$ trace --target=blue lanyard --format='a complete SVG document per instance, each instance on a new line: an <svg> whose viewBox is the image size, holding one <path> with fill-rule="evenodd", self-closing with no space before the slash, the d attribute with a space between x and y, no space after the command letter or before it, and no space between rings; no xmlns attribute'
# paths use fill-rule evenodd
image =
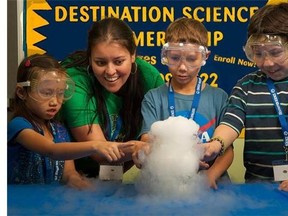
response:
<svg viewBox="0 0 288 216"><path fill-rule="evenodd" d="M193 99L190 112L188 116L187 117L188 119L192 119L193 120L199 104L201 93L202 79L199 77L197 77L197 83L195 89L194 99ZM169 81L168 92L168 107L170 116L175 116L175 107L174 92L173 88L171 84L172 77Z"/></svg>
<svg viewBox="0 0 288 216"><path fill-rule="evenodd" d="M113 133L112 132L111 123L112 125L111 121L109 122L108 127L108 133L110 140L111 141L115 141L120 132L122 125L122 120L120 116L117 119L116 123L116 127Z"/></svg>
<svg viewBox="0 0 288 216"><path fill-rule="evenodd" d="M284 114L281 108L279 99L276 91L275 88L273 81L269 78L267 79L267 83L275 108L278 114L279 119L281 126L284 138L284 143L283 143L286 154L288 153L288 124Z"/></svg>

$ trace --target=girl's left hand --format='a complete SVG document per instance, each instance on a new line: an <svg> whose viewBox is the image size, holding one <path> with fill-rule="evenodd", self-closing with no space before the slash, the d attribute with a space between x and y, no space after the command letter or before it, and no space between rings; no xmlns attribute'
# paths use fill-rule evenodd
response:
<svg viewBox="0 0 288 216"><path fill-rule="evenodd" d="M74 173L69 175L69 177L67 179L67 185L70 187L77 189L85 189L92 188L92 184L89 180L89 179L84 176L81 175L77 172Z"/></svg>

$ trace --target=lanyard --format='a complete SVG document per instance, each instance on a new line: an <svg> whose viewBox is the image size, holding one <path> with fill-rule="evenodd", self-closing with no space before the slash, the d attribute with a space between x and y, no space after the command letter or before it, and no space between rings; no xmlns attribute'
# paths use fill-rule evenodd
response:
<svg viewBox="0 0 288 216"><path fill-rule="evenodd" d="M112 130L111 125L112 125L111 121L109 122L108 127L108 133L110 140L111 141L115 141L117 136L119 135L121 128L122 124L122 120L120 116L119 116L116 121L116 127L113 133L112 134Z"/></svg>
<svg viewBox="0 0 288 216"><path fill-rule="evenodd" d="M281 125L282 131L284 137L284 141L283 145L286 155L286 161L288 158L288 124L284 114L281 108L279 99L276 91L275 88L273 81L269 78L267 80L267 84L276 110L278 114L279 120Z"/></svg>
<svg viewBox="0 0 288 216"><path fill-rule="evenodd" d="M201 93L201 91L202 81L200 77L197 77L197 83L195 89L194 99L193 99L189 115L187 117L188 119L192 119L193 120L197 109L199 104ZM173 88L171 84L172 77L169 81L168 92L168 107L170 115L171 117L175 116L175 107L174 92Z"/></svg>

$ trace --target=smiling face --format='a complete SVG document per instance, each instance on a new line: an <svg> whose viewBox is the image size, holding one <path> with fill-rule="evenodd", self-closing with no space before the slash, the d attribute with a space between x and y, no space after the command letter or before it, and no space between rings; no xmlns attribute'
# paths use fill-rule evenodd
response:
<svg viewBox="0 0 288 216"><path fill-rule="evenodd" d="M250 36L244 48L245 54L249 60L256 63L257 67L263 71L267 76L276 81L284 79L288 76L288 42L284 39L277 35L261 34L256 34Z"/></svg>
<svg viewBox="0 0 288 216"><path fill-rule="evenodd" d="M126 82L131 72L132 65L135 61L135 54L131 55L129 51L118 43L114 42L110 43L104 42L99 42L91 49L90 64L92 67L93 72L95 76L101 85L108 91L114 93L118 92L120 89Z"/></svg>
<svg viewBox="0 0 288 216"><path fill-rule="evenodd" d="M260 61L256 61L257 67L261 69L267 76L276 81L278 81L284 79L288 77L288 58L287 58L283 61L279 62L272 58L267 55ZM267 53L272 52L268 49L270 48L267 48L268 51L266 51ZM286 53L285 55L287 55Z"/></svg>

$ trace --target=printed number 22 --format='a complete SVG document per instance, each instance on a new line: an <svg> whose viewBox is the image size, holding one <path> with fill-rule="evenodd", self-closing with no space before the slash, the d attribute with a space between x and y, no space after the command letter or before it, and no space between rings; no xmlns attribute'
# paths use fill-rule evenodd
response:
<svg viewBox="0 0 288 216"><path fill-rule="evenodd" d="M212 79L210 83L210 85L214 87L218 87L217 81L218 79L218 75L216 73L212 73L208 75L207 73L202 73L201 72L200 77L204 80L202 81L208 83L208 79Z"/></svg>

